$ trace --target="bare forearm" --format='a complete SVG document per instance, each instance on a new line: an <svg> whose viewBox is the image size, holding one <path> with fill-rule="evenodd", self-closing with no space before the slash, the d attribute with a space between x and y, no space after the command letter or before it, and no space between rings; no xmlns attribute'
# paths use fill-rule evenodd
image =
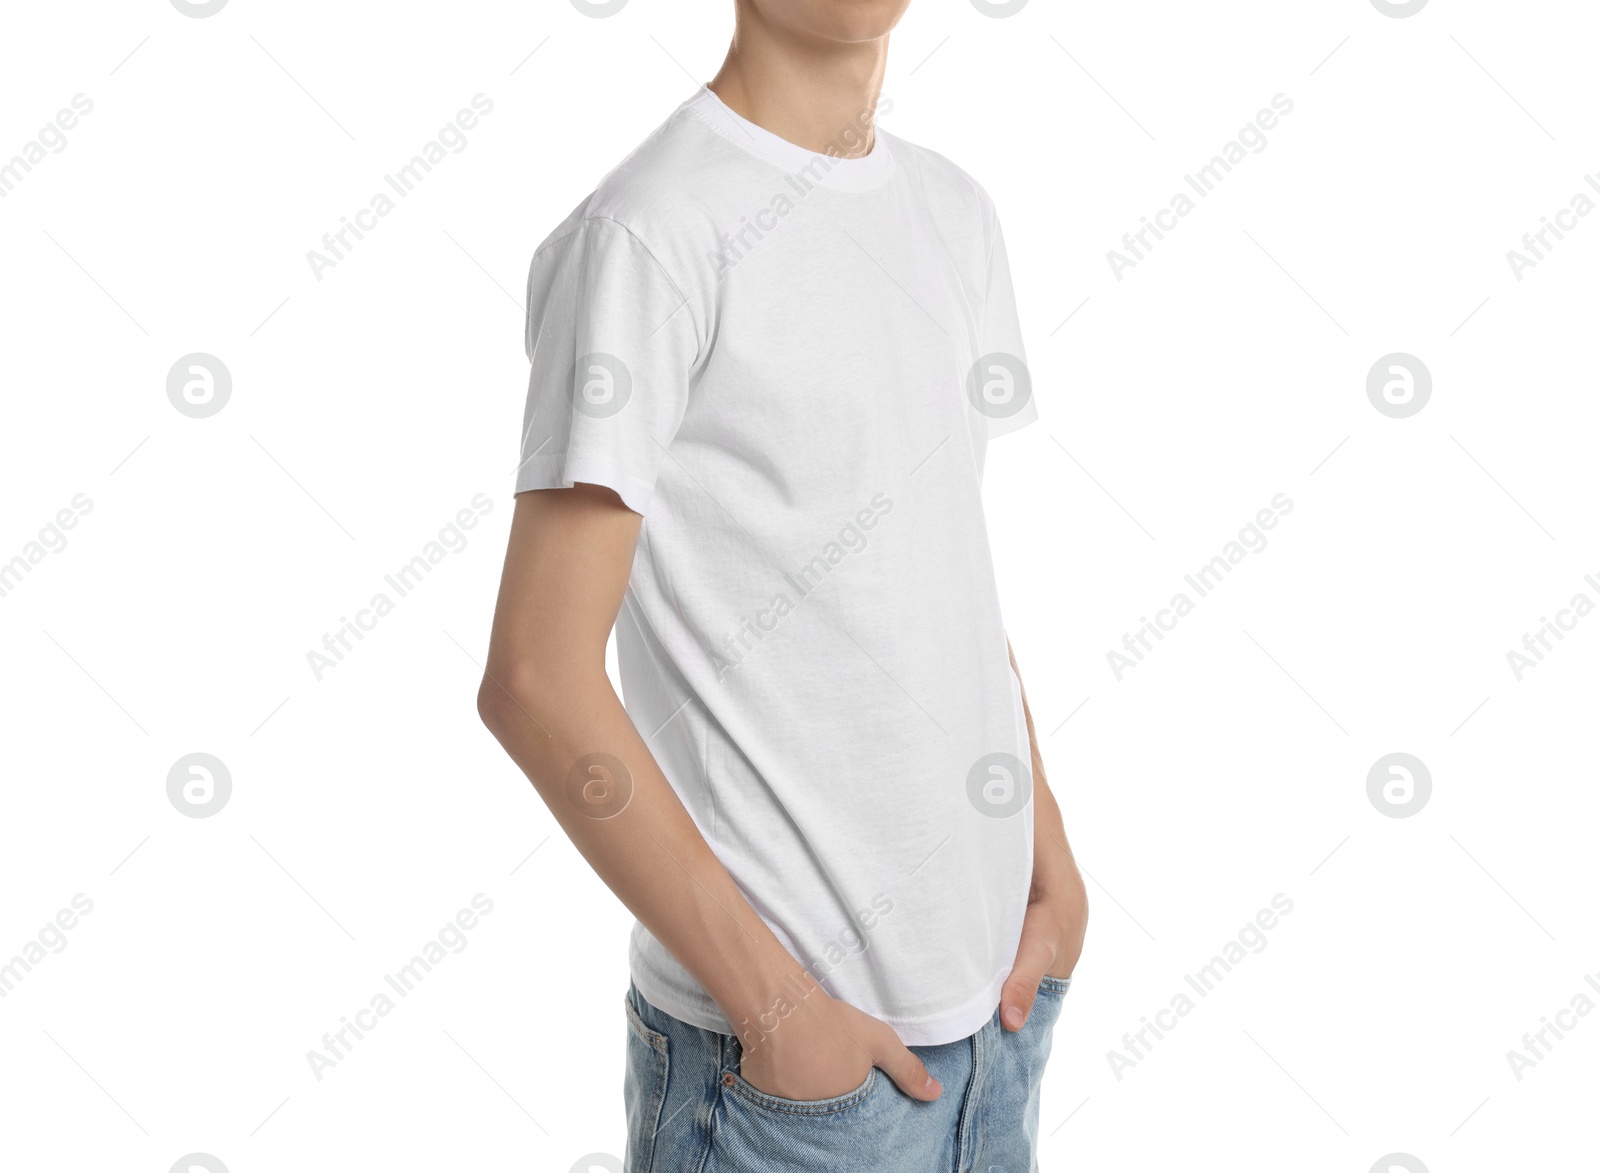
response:
<svg viewBox="0 0 1600 1173"><path fill-rule="evenodd" d="M568 836L605 884L696 979L736 1026L761 1014L803 972L743 896L671 788L602 671L561 674L560 692L533 683L503 683L495 678L492 660L478 702L486 723L536 789ZM622 763L619 772L606 759Z"/></svg>
<svg viewBox="0 0 1600 1173"><path fill-rule="evenodd" d="M1030 746L1034 802L1034 842L1035 860L1033 882L1036 889L1049 891L1081 883L1065 830L1063 816L1047 780L1034 722L1014 653L1008 643L1008 651L1021 693Z"/></svg>
<svg viewBox="0 0 1600 1173"><path fill-rule="evenodd" d="M739 1072L759 1090L792 1098L823 1099L859 1085L872 1065L882 1067L904 1093L919 1099L935 1099L940 1091L923 1064L884 1022L827 994L758 916L695 825L611 686L604 667L606 640L620 611L642 523L611 488L583 483L567 489L523 492L518 497L479 702L480 714L598 875L720 1007L743 1044Z"/></svg>
<svg viewBox="0 0 1600 1173"><path fill-rule="evenodd" d="M1087 898L1082 878L1066 838L1061 810L1047 782L1035 727L1017 664L1008 642L1008 651L1019 686L1029 738L1033 778L1034 858L1029 904L1018 949L1017 962L1003 992L1001 1014L1007 1028L1014 1031L1025 1025L1041 976L1068 978L1074 973L1082 951L1088 916Z"/></svg>

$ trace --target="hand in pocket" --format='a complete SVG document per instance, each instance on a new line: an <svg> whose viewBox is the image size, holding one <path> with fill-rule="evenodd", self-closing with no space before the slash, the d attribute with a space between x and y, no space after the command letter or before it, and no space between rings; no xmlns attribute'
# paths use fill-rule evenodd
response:
<svg viewBox="0 0 1600 1173"><path fill-rule="evenodd" d="M846 1094L863 1084L873 1067L881 1068L907 1096L924 1101L937 1099L942 1090L919 1058L904 1045L890 1025L856 1008L816 991L743 1054L740 1067L740 1077L759 1091L769 1095L799 1101L819 1101Z"/></svg>

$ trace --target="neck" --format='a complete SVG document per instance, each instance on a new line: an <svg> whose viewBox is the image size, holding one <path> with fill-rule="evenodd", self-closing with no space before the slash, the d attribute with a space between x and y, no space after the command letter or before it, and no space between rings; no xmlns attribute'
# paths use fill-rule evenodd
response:
<svg viewBox="0 0 1600 1173"><path fill-rule="evenodd" d="M736 114L782 138L817 153L849 158L869 154L874 144L873 117L881 89L887 56L888 36L846 43L808 38L767 22L752 4L738 3L735 34L725 61L708 88Z"/></svg>

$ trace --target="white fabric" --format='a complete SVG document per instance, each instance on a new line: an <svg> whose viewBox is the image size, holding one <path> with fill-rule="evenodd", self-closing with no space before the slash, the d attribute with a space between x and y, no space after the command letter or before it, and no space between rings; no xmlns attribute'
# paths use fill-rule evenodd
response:
<svg viewBox="0 0 1600 1173"><path fill-rule="evenodd" d="M528 286L530 386L517 491L592 483L611 487L644 521L617 634L626 708L701 831L765 922L832 994L891 1023L909 1045L946 1043L972 1034L991 1017L1017 945L1031 877L1033 815L1027 734L1000 615L979 491L987 439L1037 418L1034 399L1013 373L1024 357L1004 246L989 197L943 157L877 130L871 153L851 160L817 156L740 118L703 87L600 184L536 252ZM629 953L633 978L648 1002L694 1025L731 1034L736 1028L668 952L639 924Z"/></svg>

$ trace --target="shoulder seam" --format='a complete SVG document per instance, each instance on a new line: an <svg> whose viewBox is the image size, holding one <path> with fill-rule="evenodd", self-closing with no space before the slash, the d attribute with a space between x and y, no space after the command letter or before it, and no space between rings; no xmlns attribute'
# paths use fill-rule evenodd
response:
<svg viewBox="0 0 1600 1173"><path fill-rule="evenodd" d="M691 320L695 327L698 343L704 339L704 332L696 315L692 299L685 293L682 285L656 255L645 240L625 223L610 216L600 215L584 215L567 234L547 241L536 250L534 256L535 260L548 249L576 235L584 226L593 223L608 223L614 225L628 236L650 259L682 300L682 304L689 309Z"/></svg>

